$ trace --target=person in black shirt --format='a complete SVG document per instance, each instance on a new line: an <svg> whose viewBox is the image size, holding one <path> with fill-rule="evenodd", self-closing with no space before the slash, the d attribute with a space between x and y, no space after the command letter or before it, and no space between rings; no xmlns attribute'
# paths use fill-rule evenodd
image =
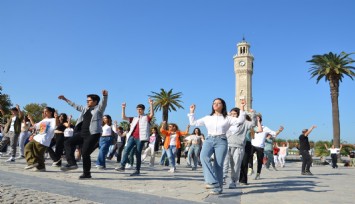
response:
<svg viewBox="0 0 355 204"><path fill-rule="evenodd" d="M108 91L103 89L102 93L103 97L101 101L99 96L95 94L91 94L87 95L87 106L78 105L71 101L67 99L64 95L60 95L58 98L65 101L74 108L81 113L77 121L74 131L74 135L70 138L65 141L64 145L66 154L67 164L60 169L64 171L73 170L78 168L74 155L76 145L82 145L81 149L83 161L83 173L78 179L91 179L91 161L90 154L95 150L97 142L98 142L102 132L102 121L105 109L107 105L108 95Z"/></svg>
<svg viewBox="0 0 355 204"><path fill-rule="evenodd" d="M302 130L302 133L299 138L300 146L299 150L300 154L302 157L302 169L301 174L304 175L313 175L310 171L310 167L312 163L312 159L310 153L309 155L310 145L308 139L308 137L309 135L316 126L314 124L310 129L306 129Z"/></svg>

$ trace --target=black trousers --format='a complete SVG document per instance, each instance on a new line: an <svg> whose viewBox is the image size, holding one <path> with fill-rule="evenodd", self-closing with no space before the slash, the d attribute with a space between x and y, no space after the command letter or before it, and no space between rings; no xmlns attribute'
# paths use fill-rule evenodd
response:
<svg viewBox="0 0 355 204"><path fill-rule="evenodd" d="M249 164L249 160L252 154L252 146L250 141L247 141L245 147L245 151L243 159L241 165L240 175L239 180L240 183L247 183L248 181L248 174L247 176Z"/></svg>
<svg viewBox="0 0 355 204"><path fill-rule="evenodd" d="M181 148L179 148L178 150L177 148L176 157L176 163L179 164L180 164L181 152Z"/></svg>
<svg viewBox="0 0 355 204"><path fill-rule="evenodd" d="M98 134L88 135L75 134L70 138L69 138L64 142L64 146L66 154L66 158L69 165L76 165L76 162L74 154L77 145L82 145L81 151L83 163L83 173L86 175L90 175L91 163L91 159L90 155L95 149L101 135L99 132Z"/></svg>
<svg viewBox="0 0 355 204"><path fill-rule="evenodd" d="M264 148L263 148L252 146L252 156L256 151L257 157L257 173L259 173L260 175L261 171L263 162L264 152ZM251 163L251 168L253 168L253 163Z"/></svg>
<svg viewBox="0 0 355 204"><path fill-rule="evenodd" d="M332 163L332 167L334 168L338 168L337 161L337 154L331 154Z"/></svg>
<svg viewBox="0 0 355 204"><path fill-rule="evenodd" d="M310 168L312 163L312 159L310 155L308 150L300 150L300 154L302 157L302 172L310 172Z"/></svg>
<svg viewBox="0 0 355 204"><path fill-rule="evenodd" d="M51 145L48 149L49 154L52 160L55 162L61 159L62 155L63 155L64 147L64 143L67 138L66 137L65 138L63 133L56 133L55 136L55 151L53 151L52 146L52 142Z"/></svg>

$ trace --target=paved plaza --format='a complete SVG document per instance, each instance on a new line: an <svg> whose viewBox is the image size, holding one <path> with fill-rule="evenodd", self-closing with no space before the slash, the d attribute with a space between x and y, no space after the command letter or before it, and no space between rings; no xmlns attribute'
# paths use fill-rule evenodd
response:
<svg viewBox="0 0 355 204"><path fill-rule="evenodd" d="M281 168L277 171L270 171L263 168L260 180L254 180L255 174L249 177L250 185L237 187L237 189L228 189L226 185L222 195L208 195L208 191L204 187L201 167L196 172L186 167L185 159L181 159L182 163L177 168L177 173L168 173L169 167L157 165L153 168L148 167L148 163L142 163L141 176L133 177L128 176L134 170L128 170L124 173L118 173L114 169L118 164L113 160L107 162L107 170L92 169L93 180L79 180L78 178L82 171L80 162L79 169L67 172L61 172L57 167L51 167L51 159L46 160L46 172L35 172L23 169L26 165L24 158L11 163L5 162L8 157L0 157L0 203L147 203L221 203L225 204L271 203L323 203L354 203L355 197L354 189L355 179L355 168L345 167L339 164L339 169L333 169L329 166L312 166L313 176L301 176L300 171L301 162L287 162L285 168ZM97 151L92 155L93 167L96 159Z"/></svg>

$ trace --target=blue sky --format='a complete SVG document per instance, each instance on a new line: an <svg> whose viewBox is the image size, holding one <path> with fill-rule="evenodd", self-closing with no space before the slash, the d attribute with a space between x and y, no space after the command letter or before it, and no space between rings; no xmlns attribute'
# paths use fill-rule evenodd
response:
<svg viewBox="0 0 355 204"><path fill-rule="evenodd" d="M253 108L263 114L263 124L275 130L281 125L286 128L279 138L296 139L303 128L307 128L314 124L318 126L310 136L311 140L332 140L332 123L329 84L323 81L318 84L310 76L308 72L310 65L306 61L311 59L312 55L344 51L349 53L355 51L354 1L348 0L336 1L332 0L264 1L221 1L203 0L189 1L185 0L175 1L136 0L128 1L34 1L0 1L0 81L5 93L9 94L13 103L23 106L29 103L46 103L62 112L78 117L79 113L57 98L61 94L79 104L86 104L86 94L95 93L100 95L103 88L109 90L109 102L105 113L110 115L116 120L121 121L121 102L127 102L127 116L136 116L135 106L139 103L148 104L148 96L152 91L159 92L161 88L183 93L182 99L184 108L169 114L169 121L177 123L183 130L188 122L187 115L190 104L195 103L197 118L210 114L212 101L216 96L226 100L228 109L234 107L235 81L233 62L233 55L237 53L236 45L244 37L251 46L251 53L255 56L253 82ZM351 143L355 143L353 127L355 127L355 97L354 92L355 82L347 78L340 85L339 105L340 109L341 139ZM157 120L161 123L161 113L157 112Z"/></svg>

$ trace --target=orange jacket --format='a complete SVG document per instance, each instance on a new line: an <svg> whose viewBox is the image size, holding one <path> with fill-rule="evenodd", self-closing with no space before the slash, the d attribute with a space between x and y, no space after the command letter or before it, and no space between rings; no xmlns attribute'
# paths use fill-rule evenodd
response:
<svg viewBox="0 0 355 204"><path fill-rule="evenodd" d="M165 149L169 149L168 148L170 144L170 139L171 131L168 131L163 129L163 131L161 128L161 132L164 136L165 134L164 147ZM184 136L188 134L188 132L186 132L176 131L176 148L179 149L181 147L180 136Z"/></svg>

